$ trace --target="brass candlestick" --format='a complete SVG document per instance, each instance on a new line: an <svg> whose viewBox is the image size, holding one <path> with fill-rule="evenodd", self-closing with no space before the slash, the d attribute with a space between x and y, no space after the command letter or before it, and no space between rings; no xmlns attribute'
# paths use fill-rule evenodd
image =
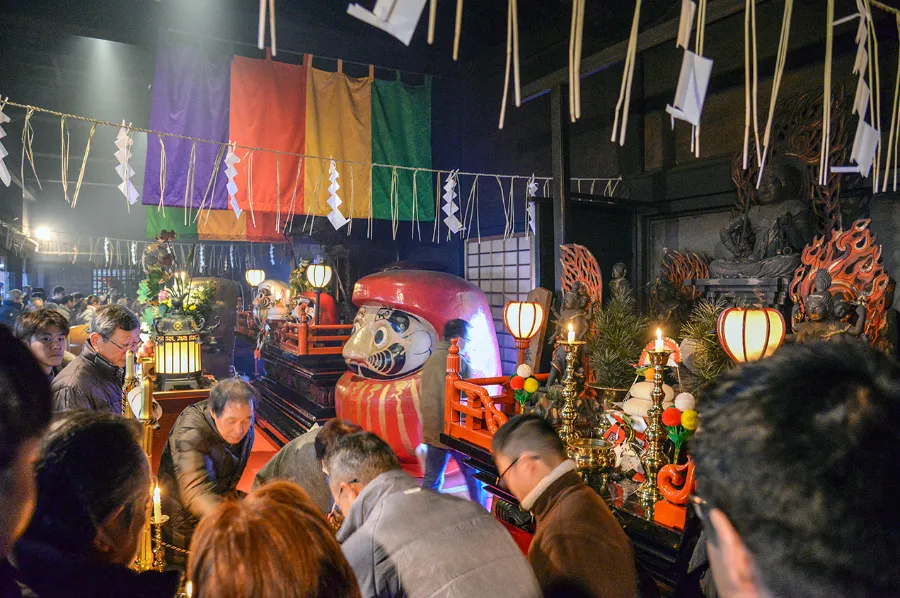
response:
<svg viewBox="0 0 900 598"><path fill-rule="evenodd" d="M645 481L635 492L642 501L652 504L662 499L662 495L658 487L657 476L661 467L669 462L663 450L665 436L662 418L664 397L663 382L663 369L668 361L671 351L664 349L648 352L650 362L654 369L654 387L651 395L652 406L648 413L648 425L645 435L648 447L641 460L644 471Z"/></svg>
<svg viewBox="0 0 900 598"><path fill-rule="evenodd" d="M561 342L566 352L566 368L563 380L563 390L564 406L560 414L562 425L559 431L559 435L568 449L569 443L580 436L574 425L578 416L575 407L575 402L577 395L574 366L579 346L584 345L584 341L573 341Z"/></svg>
<svg viewBox="0 0 900 598"><path fill-rule="evenodd" d="M165 515L161 515L158 519L154 517L151 521L153 528L153 555L152 568L157 571L164 571L165 565L165 549L162 540L161 530L163 525L169 520L169 516Z"/></svg>

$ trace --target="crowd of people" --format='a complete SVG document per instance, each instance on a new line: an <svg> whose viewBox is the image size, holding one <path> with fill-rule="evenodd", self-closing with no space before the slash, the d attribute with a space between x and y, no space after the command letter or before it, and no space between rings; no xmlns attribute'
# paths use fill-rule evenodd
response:
<svg viewBox="0 0 900 598"><path fill-rule="evenodd" d="M260 473L247 496L237 489L253 446L257 393L241 379L222 380L206 399L185 408L169 433L157 475L169 521L163 529L172 571L139 573L131 569L151 501L152 473L140 443L141 427L121 415L124 354L140 346L138 318L116 303L95 308L82 354L62 368L69 320L46 306L19 314L12 333L0 328L0 598L133 596L151 598L175 596L185 575L196 598L435 596L657 596L657 586L637 560L628 536L600 496L581 481L555 429L538 415L514 416L495 433L492 448L498 486L505 488L533 518L536 532L525 554L505 526L482 507L481 488L467 471L471 501L438 492L449 456L466 462L430 436L424 483L404 472L388 443L352 423L335 418L290 442ZM893 469L900 460L900 365L859 342L783 347L773 357L729 371L707 390L701 425L692 446L699 483L692 504L704 527L691 569L698 584L691 595L836 597L899 596L900 516L891 504L900 487ZM423 427L444 392L423 383ZM455 321L444 330L444 340L465 336L465 324ZM436 366L426 368L426 375L440 375Z"/></svg>
<svg viewBox="0 0 900 598"><path fill-rule="evenodd" d="M12 289L4 293L0 291L3 299L0 305L0 324L13 329L16 321L21 314L46 308L56 311L64 316L70 327L90 324L93 314L99 307L109 304L117 304L140 312L140 303L136 300L132 301L115 286L110 286L106 293L101 295L91 294L86 295L78 292L68 294L64 286L55 286L48 298L44 288L25 285L22 289Z"/></svg>

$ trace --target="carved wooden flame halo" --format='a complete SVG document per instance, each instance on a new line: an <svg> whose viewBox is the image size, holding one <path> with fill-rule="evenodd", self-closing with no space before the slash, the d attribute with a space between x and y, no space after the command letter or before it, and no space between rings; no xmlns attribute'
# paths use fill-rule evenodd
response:
<svg viewBox="0 0 900 598"><path fill-rule="evenodd" d="M679 294L685 299L692 301L699 299L702 294L696 287L685 285L684 281L688 279L705 279L709 277L708 265L705 259L693 252L667 251L662 266L662 275L671 282Z"/></svg>
<svg viewBox="0 0 900 598"><path fill-rule="evenodd" d="M852 302L866 295L866 321L864 332L873 345L881 347L886 340L884 335L887 318L886 293L889 278L883 267L882 249L869 227L870 219L863 219L855 221L848 231L837 230L832 232L830 241L826 241L824 236L817 237L803 251L800 265L795 273L790 289L791 297L795 304L800 306L800 313L805 315L805 299L812 290L816 271L825 268L832 277L831 291Z"/></svg>
<svg viewBox="0 0 900 598"><path fill-rule="evenodd" d="M573 288L575 282L581 282L589 297L591 306L597 306L602 305L602 276L596 259L587 248L576 244L560 245L560 259L563 269L561 284L562 292L567 292Z"/></svg>

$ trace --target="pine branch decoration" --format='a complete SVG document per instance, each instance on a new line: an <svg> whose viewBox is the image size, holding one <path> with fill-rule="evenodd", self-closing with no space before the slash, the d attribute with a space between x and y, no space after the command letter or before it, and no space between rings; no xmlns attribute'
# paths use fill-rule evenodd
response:
<svg viewBox="0 0 900 598"><path fill-rule="evenodd" d="M595 373L595 381L598 386L609 388L630 388L635 376L634 363L638 360L647 336L648 318L638 312L634 297L629 292L614 292L608 304L596 313L592 327L593 335L587 347L590 365Z"/></svg>
<svg viewBox="0 0 900 598"><path fill-rule="evenodd" d="M701 393L705 387L733 364L719 341L717 331L717 324L720 314L729 306L727 301L721 297L717 297L713 300L703 299L696 303L688 320L681 329L683 340L689 340L693 347L690 383L692 393L696 395Z"/></svg>

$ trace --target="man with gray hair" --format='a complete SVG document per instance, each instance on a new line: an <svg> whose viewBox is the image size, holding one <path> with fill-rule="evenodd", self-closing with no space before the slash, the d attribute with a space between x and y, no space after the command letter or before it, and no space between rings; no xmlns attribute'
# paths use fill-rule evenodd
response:
<svg viewBox="0 0 900 598"><path fill-rule="evenodd" d="M22 291L18 289L12 289L7 292L0 308L0 325L6 326L11 331L13 331L18 316L21 315L23 308L23 299L24 295Z"/></svg>
<svg viewBox="0 0 900 598"><path fill-rule="evenodd" d="M122 386L124 382L124 369L127 350L137 352L141 345L139 322L137 316L127 308L117 305L108 305L96 310L91 320L89 336L79 356L63 369L54 380L52 386L54 413L78 409L88 409L122 414Z"/></svg>
<svg viewBox="0 0 900 598"><path fill-rule="evenodd" d="M536 579L522 553L504 527L486 511L475 503L419 487L416 480L401 470L396 456L385 442L371 432L360 432L342 437L326 458L330 489L336 502L346 517L336 537L356 576L362 596L423 596L440 597L480 595L489 587L496 596L536 597L541 595Z"/></svg>

